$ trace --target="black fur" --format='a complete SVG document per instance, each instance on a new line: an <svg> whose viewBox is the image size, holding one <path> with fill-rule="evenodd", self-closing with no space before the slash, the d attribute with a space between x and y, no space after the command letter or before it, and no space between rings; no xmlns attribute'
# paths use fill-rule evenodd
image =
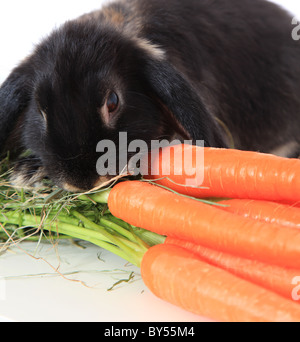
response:
<svg viewBox="0 0 300 342"><path fill-rule="evenodd" d="M142 139L149 143L154 139L171 138L177 135L195 140L204 140L207 146L228 147L228 139L224 125L229 129L237 148L271 153L291 143L294 153L300 142L300 43L292 39L292 16L277 6L264 0L122 0L106 6L103 10L85 15L76 20L68 22L45 39L27 59L11 73L0 89L0 149L4 154L8 149L13 151L31 150L34 156L28 163L28 167L15 168L18 174L27 171L27 177L14 177L30 184L31 172L38 170L40 175L48 175L58 186L79 189L91 189L99 180L96 170L96 162L100 155L96 153L96 145L100 140L107 139L118 141L118 132L128 132L128 140ZM107 128L98 111L104 104L109 91L116 91L120 98L120 107L112 120L112 126ZM41 112L46 114L46 122Z"/></svg>

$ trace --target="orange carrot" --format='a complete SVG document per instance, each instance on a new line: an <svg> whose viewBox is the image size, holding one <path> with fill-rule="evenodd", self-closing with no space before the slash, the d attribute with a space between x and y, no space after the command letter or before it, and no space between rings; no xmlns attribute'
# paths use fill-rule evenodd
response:
<svg viewBox="0 0 300 342"><path fill-rule="evenodd" d="M220 268L224 269L233 274L263 287L291 300L292 298L292 292L295 286L296 285L292 285L292 281L295 277L300 276L300 270L284 268L272 265L265 264L254 260L245 259L232 255L220 252L197 245L190 242L169 238L167 238L165 243L178 246L188 250L198 256L203 261Z"/></svg>
<svg viewBox="0 0 300 342"><path fill-rule="evenodd" d="M160 153L151 164L152 175L146 177L149 179L157 180L157 183L172 189L180 193L199 198L231 198L256 199L274 201L280 201L284 200L296 202L300 200L300 159L287 159L271 155L253 152L234 150L208 148L204 148L204 166L202 165L204 176L204 182L200 171L192 169L196 167L196 162L202 147L187 145L178 145L162 149ZM170 172L164 173L162 169L165 163L170 164ZM188 162L184 162L189 153L192 156Z"/></svg>
<svg viewBox="0 0 300 342"><path fill-rule="evenodd" d="M300 322L300 306L274 293L233 275L226 271L210 265L200 260L193 254L179 247L165 244L150 248L143 258L141 266L141 274L146 286L157 296L162 299L196 314L210 318L218 321L235 322Z"/></svg>
<svg viewBox="0 0 300 342"><path fill-rule="evenodd" d="M143 228L162 235L188 241L225 252L243 257L281 266L300 269L300 230L252 220L230 213L221 210L214 206L208 205L195 200L178 195L154 185L137 181L121 182L111 190L108 200L109 209L113 215L135 226Z"/></svg>
<svg viewBox="0 0 300 342"><path fill-rule="evenodd" d="M249 218L267 222L269 223L273 223L296 228L300 228L300 208L290 206L281 204L274 202L252 200L232 199L234 200L221 201L217 203L224 205L224 207L219 207L220 209Z"/></svg>
<svg viewBox="0 0 300 342"><path fill-rule="evenodd" d="M296 208L300 208L300 201L294 202L295 201L290 202L292 201L276 201L279 203L284 205L288 205L288 206Z"/></svg>

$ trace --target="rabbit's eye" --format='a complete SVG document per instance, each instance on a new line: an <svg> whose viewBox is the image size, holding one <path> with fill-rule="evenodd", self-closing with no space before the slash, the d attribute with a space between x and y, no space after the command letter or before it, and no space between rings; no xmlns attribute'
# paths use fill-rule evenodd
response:
<svg viewBox="0 0 300 342"><path fill-rule="evenodd" d="M117 112L120 106L120 100L118 96L114 91L110 92L107 98L106 99L105 103L102 107L97 109L98 112L101 116L103 123L109 128L113 128L116 120L117 118Z"/></svg>
<svg viewBox="0 0 300 342"><path fill-rule="evenodd" d="M119 104L119 100L118 96L115 92L111 92L107 99L106 105L108 109L108 112L111 113L115 112L118 108Z"/></svg>

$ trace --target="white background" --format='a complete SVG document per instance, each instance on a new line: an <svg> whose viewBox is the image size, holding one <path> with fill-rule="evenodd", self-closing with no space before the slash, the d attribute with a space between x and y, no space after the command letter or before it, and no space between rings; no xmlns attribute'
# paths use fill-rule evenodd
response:
<svg viewBox="0 0 300 342"><path fill-rule="evenodd" d="M115 282L114 273L102 273L101 269L105 270L122 269L126 271L133 270L123 266L124 262L116 257L104 253L106 263L100 263L97 257L99 249L92 246L85 250L80 250L71 246L62 249L58 254L62 259L59 259L60 271L65 272L83 272L73 276L94 285L92 290L77 283L73 283L59 277L43 260L36 260L19 250L0 256L0 322L9 319L20 321L37 321L41 320L52 321L156 321L187 321L192 322L201 321L201 317L195 316L161 301L150 294L140 280L110 294L105 290ZM75 18L83 13L98 9L105 0L8 0L1 0L0 5L0 85L15 66L32 51L33 47L54 28L58 26L67 20ZM275 0L300 18L300 0ZM51 264L57 263L57 254L53 251L54 255L47 256L51 250L46 246L40 254ZM12 277L4 283L2 277ZM24 274L32 274L31 278L23 277ZM36 247L32 246L30 253L34 253ZM38 276L45 273L44 277Z"/></svg>
<svg viewBox="0 0 300 342"><path fill-rule="evenodd" d="M55 28L67 20L75 18L82 14L99 8L106 0L49 0L8 0L10 1L2 0L0 3L0 45L1 49L0 60L0 85L8 75L11 69L15 66L26 56L32 51L34 44L38 43L39 41ZM292 12L300 19L300 0L273 0L278 3Z"/></svg>

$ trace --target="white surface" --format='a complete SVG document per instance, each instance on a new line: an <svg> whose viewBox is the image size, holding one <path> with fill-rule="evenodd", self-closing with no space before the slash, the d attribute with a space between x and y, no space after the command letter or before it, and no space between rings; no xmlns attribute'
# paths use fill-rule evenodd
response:
<svg viewBox="0 0 300 342"><path fill-rule="evenodd" d="M42 244L36 252L36 243L24 243L19 246L23 249L15 248L0 256L0 267L2 279L5 283L5 293L0 295L0 318L15 321L58 321L127 322L200 322L201 318L162 301L151 294L147 289L141 279L138 268L127 264L121 259L99 248L89 244L84 245L88 248L82 249L65 241L62 245L54 247L50 244ZM121 279L128 279L132 271L135 276L132 282L119 284L111 293L106 290Z"/></svg>
<svg viewBox="0 0 300 342"><path fill-rule="evenodd" d="M0 256L0 287L5 289L5 300L0 292L0 322L5 320L20 321L149 321L185 321L194 322L201 321L201 318L186 312L154 297L145 287L141 279L136 275L136 281L128 284L124 283L111 293L106 290L120 279L128 278L131 271L138 273L138 269L124 266L124 262L118 258L104 251L100 253L105 262L98 260L99 248L92 246L83 250L75 246L62 246L57 250L48 245L41 245L38 255L44 259L35 259L25 254L23 250L17 248ZM15 66L32 51L33 47L55 27L67 20L100 7L104 1L98 0L73 1L59 0L44 1L38 0L11 0L0 2L0 44L1 48L0 63L0 85ZM300 2L294 0L276 1L300 17ZM35 253L35 245L25 243L21 246L31 254ZM50 267L44 260L50 263L69 279L78 280L74 281L65 279ZM83 271L72 275L71 272ZM116 269L123 271L118 273ZM85 285L77 281L85 282Z"/></svg>

